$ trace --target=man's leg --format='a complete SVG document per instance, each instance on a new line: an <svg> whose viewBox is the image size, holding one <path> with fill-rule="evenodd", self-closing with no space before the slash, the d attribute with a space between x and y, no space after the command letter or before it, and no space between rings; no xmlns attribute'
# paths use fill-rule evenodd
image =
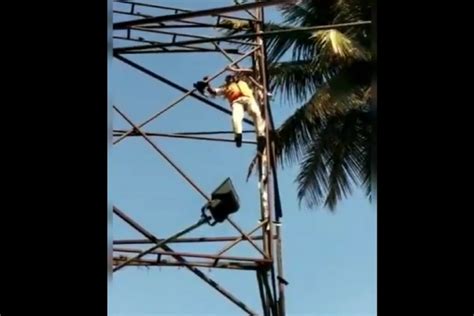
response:
<svg viewBox="0 0 474 316"><path fill-rule="evenodd" d="M247 108L246 108L248 113L252 118L255 126L257 135L258 151L262 152L266 142L265 135L265 122L261 114L260 108L259 107L255 99L253 98L249 98Z"/></svg>
<svg viewBox="0 0 474 316"><path fill-rule="evenodd" d="M242 123L244 116L244 107L242 103L238 102L234 102L232 105L232 121L233 129L235 136L236 147L241 147L242 141Z"/></svg>

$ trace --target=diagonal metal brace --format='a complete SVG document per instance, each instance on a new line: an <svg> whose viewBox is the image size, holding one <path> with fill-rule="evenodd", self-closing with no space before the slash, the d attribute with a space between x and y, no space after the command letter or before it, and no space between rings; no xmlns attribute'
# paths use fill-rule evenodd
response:
<svg viewBox="0 0 474 316"><path fill-rule="evenodd" d="M181 263L185 264L185 267L195 274L200 278L227 298L243 310L250 315L259 315L252 310L241 301L234 296L217 283L212 279L206 275L200 270L193 266L189 265L187 260L181 256L177 255L172 255L175 259ZM158 238L144 228L135 223L134 228L143 235L153 241L159 240ZM114 206L113 209L114 213L118 213L121 214L121 218L125 220L128 224L131 219L121 211ZM175 251L164 243L161 248L169 252L173 252Z"/></svg>

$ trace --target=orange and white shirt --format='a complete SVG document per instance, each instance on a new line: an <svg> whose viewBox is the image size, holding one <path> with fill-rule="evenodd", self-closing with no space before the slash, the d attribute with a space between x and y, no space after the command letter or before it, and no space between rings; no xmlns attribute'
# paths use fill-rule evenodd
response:
<svg viewBox="0 0 474 316"><path fill-rule="evenodd" d="M245 81L239 80L238 82L234 82L230 84L225 85L215 89L217 95L221 95L225 97L230 103L231 104L236 100L241 97L245 97L254 98L252 90Z"/></svg>

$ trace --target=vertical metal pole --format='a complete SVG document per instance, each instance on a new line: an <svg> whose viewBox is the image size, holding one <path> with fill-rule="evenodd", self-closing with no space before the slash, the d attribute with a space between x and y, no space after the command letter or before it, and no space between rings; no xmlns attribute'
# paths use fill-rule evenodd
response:
<svg viewBox="0 0 474 316"><path fill-rule="evenodd" d="M267 99L267 80L265 72L265 66L263 57L264 49L262 36L257 36L255 39L258 47L254 55L254 63L256 79L264 88L263 92L256 95L259 104L261 108L263 117L266 123L266 146L260 158L260 175L259 182L261 198L262 220L268 220L268 224L264 226L262 234L264 237L264 250L268 257L272 259L272 229L273 223L271 217L271 200L269 186L270 179L269 174L270 169L269 166L269 126L270 128L267 112L267 108L268 104ZM262 33L262 12L261 8L256 8L255 13L256 18L255 25L255 33Z"/></svg>
<svg viewBox="0 0 474 316"><path fill-rule="evenodd" d="M265 296L265 292L263 286L263 284L262 275L258 269L256 272L256 274L259 291L260 296L262 304L262 308L263 310L264 316L270 316L269 312L270 308L268 304L268 302Z"/></svg>
<svg viewBox="0 0 474 316"><path fill-rule="evenodd" d="M270 132L273 132L273 120L267 94L268 84L266 73L267 67L266 62L266 47L262 37L257 37L257 42L259 45L258 58L257 63L260 70L262 84L265 88L263 97L262 95L264 115L267 127L266 132L266 149L264 153L264 161L266 158L266 164L262 166L262 170L264 170L267 176L266 187L265 189L268 195L268 210L270 223L268 232L270 236L268 243L268 249L271 257L276 263L277 273L279 277L283 278L283 268L281 242L281 230L280 226L276 226L276 254L273 250L274 243L272 238L274 226L271 217L271 211L272 207L271 203L273 195L271 189L271 182L276 175L274 172L271 172L273 168L272 161L274 157L270 157L273 146L273 139L270 138ZM282 282L278 282L278 301L277 296L275 292L275 304L277 305L278 315L283 316L285 315L285 308L284 285ZM264 8L256 8L258 21L256 27L256 33L261 32L264 25ZM272 285L275 281L274 271L272 268ZM277 221L281 215L281 214L277 214ZM276 293L276 289L274 285L274 290ZM257 2L262 0L256 0Z"/></svg>
<svg viewBox="0 0 474 316"><path fill-rule="evenodd" d="M277 273L280 278L284 278L283 273L282 252L281 231L281 227L277 225L276 230L276 236L277 234L276 243L276 257L277 269ZM280 316L284 316L285 314L285 296L284 289L285 285L282 282L278 281L278 304L279 314Z"/></svg>

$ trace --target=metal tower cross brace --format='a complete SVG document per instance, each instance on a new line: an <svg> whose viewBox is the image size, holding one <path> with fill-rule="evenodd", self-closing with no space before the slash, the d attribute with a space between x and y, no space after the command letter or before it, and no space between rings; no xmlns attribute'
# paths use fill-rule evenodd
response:
<svg viewBox="0 0 474 316"><path fill-rule="evenodd" d="M239 67L238 63L250 57L254 68L250 79L264 90L256 90L256 97L266 123L266 145L264 151L258 155L258 185L260 216L258 225L246 233L230 216L224 222L239 235L214 237L184 237L185 233L203 224L202 221L169 237L163 236L159 238L144 228L116 206L113 209L114 214L147 239L113 239L113 259L114 273L119 273L122 268L139 266L156 267L185 267L249 315L284 316L285 312L280 219L282 215L277 176L274 160L273 132L274 126L268 95L268 85L265 44L263 33L264 13L263 8L288 2L288 0L255 1L239 5L195 11L144 3L120 0L113 1L121 5L123 9L114 9L114 15L131 16L131 20L114 23L114 39L129 43L141 42L140 46L127 45L113 48L115 59L183 93L184 94L165 107L161 107L144 122L134 122L116 103L113 110L128 123L129 129L115 129L113 144L118 145L129 137L139 137L144 139L206 202L210 201L209 195L196 184L185 171L172 160L153 139L165 137L173 139L221 142L232 142L233 140L224 137L229 131L176 132L172 133L157 132L145 130L146 125L162 116L187 98L191 97L230 116L231 111L203 97L193 88L187 88L125 57L128 54L144 54L199 53L221 54L229 62L229 66ZM221 269L231 272L236 270L251 271L256 275L258 290L255 294L261 296L261 313L256 312L200 270L202 267ZM250 42L245 42L234 36L214 38L185 32L199 28L227 28L224 19L233 19L247 23L254 33ZM217 253L192 253L173 250L169 245L191 243L197 246L203 243L225 243ZM239 243L245 244L258 252L258 257L231 256L225 254ZM169 40L165 42L150 38L143 34L168 36ZM210 82L225 72L225 67L209 77L206 81ZM244 42L248 48L246 52L241 51L239 47ZM257 143L246 139L243 144L251 146ZM231 15L236 12L247 13L246 17ZM147 245L147 250L136 248L132 245ZM162 14L151 13L150 9L161 10ZM177 32L166 30L177 28L183 31ZM208 137L203 135L222 135L222 137ZM245 120L248 125L253 126L253 121ZM253 128L244 132L254 134ZM206 18L206 22L202 22L202 18Z"/></svg>

